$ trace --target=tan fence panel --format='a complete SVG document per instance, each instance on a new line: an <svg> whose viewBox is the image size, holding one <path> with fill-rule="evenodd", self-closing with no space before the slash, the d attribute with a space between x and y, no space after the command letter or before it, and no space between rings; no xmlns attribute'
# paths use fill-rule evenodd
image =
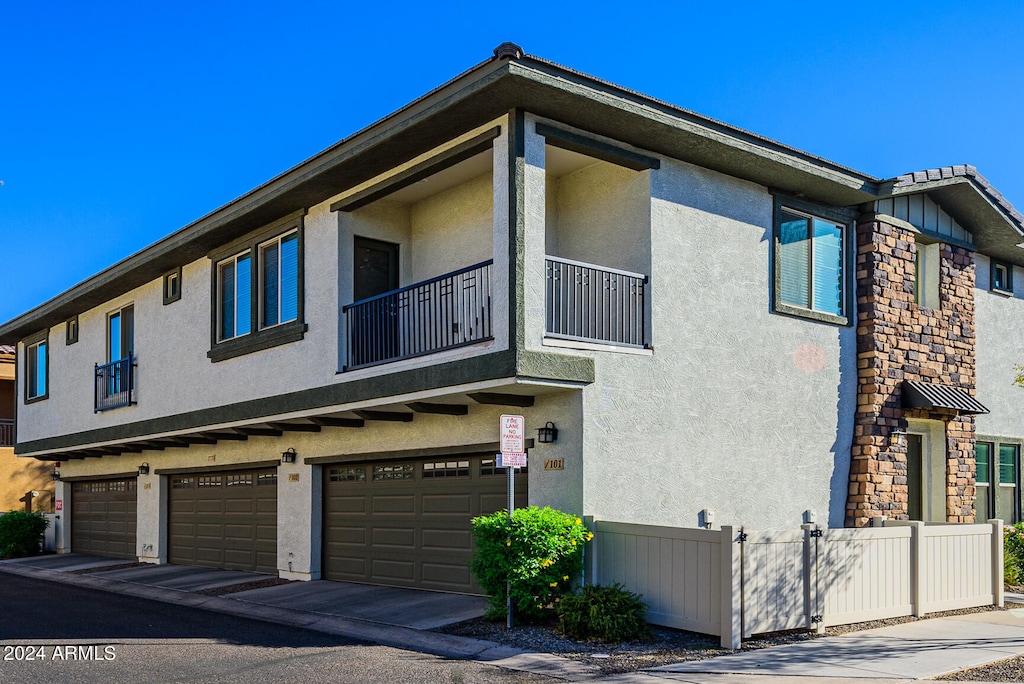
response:
<svg viewBox="0 0 1024 684"><path fill-rule="evenodd" d="M743 637L754 634L800 628L809 626L810 615L806 598L805 531L752 532L745 530L746 534L742 550Z"/></svg>
<svg viewBox="0 0 1024 684"><path fill-rule="evenodd" d="M648 607L648 621L655 624L710 634L721 634L721 531L640 525L599 521L595 525L596 539L596 582L602 584L621 583L629 590L643 595Z"/></svg>
<svg viewBox="0 0 1024 684"><path fill-rule="evenodd" d="M922 531L923 579L922 595L925 612L934 612L995 603L992 562L993 526L988 524L962 525L947 525L925 526Z"/></svg>
<svg viewBox="0 0 1024 684"><path fill-rule="evenodd" d="M812 599L814 612L823 616L823 626L838 625L870 620L909 615L913 614L912 589L911 529L907 527L896 528L830 529L823 530L822 537L811 540L817 561L816 577L812 576L812 586L817 586L818 598Z"/></svg>

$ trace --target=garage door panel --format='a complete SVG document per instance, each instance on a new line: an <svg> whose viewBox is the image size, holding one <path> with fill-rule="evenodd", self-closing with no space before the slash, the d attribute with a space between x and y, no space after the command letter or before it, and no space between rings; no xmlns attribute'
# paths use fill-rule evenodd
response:
<svg viewBox="0 0 1024 684"><path fill-rule="evenodd" d="M445 585L449 585L454 582L467 585L471 583L471 574L467 564L444 564L423 562L422 567L422 581L425 583L431 583L436 586Z"/></svg>
<svg viewBox="0 0 1024 684"><path fill-rule="evenodd" d="M275 573L277 569L277 505L276 470L220 473L193 477L173 477L170 492L170 562L221 568ZM253 484L263 478L260 486Z"/></svg>
<svg viewBox="0 0 1024 684"><path fill-rule="evenodd" d="M358 513L362 514L367 512L367 500L364 494L359 496L337 496L329 497L327 501L329 510L339 513Z"/></svg>
<svg viewBox="0 0 1024 684"><path fill-rule="evenodd" d="M374 514L402 513L415 514L415 504L416 498L415 494L411 493L410 494L397 496L387 496L377 495L372 498L372 510Z"/></svg>
<svg viewBox="0 0 1024 684"><path fill-rule="evenodd" d="M463 514L468 516L472 509L472 495L468 493L462 494L453 494L436 495L424 494L422 498L422 510L424 515L435 514L449 514L456 513Z"/></svg>
<svg viewBox="0 0 1024 684"><path fill-rule="evenodd" d="M373 577L385 580L396 580L410 583L415 580L415 563L412 561L401 561L378 559L374 559L371 564L371 568Z"/></svg>
<svg viewBox="0 0 1024 684"><path fill-rule="evenodd" d="M241 499L243 500L226 500L224 503L224 512L227 514L245 514L250 515L254 513L254 501L251 499L247 500Z"/></svg>
<svg viewBox="0 0 1024 684"><path fill-rule="evenodd" d="M422 546L424 549L441 550L448 550L455 549L461 551L467 551L471 549L472 541L472 536L470 530L462 530L454 529L450 530L432 529L424 529L422 532Z"/></svg>
<svg viewBox="0 0 1024 684"><path fill-rule="evenodd" d="M372 533L372 543L375 545L385 547L389 546L394 547L398 547L412 550L415 549L415 531L411 529L383 528L373 528Z"/></svg>

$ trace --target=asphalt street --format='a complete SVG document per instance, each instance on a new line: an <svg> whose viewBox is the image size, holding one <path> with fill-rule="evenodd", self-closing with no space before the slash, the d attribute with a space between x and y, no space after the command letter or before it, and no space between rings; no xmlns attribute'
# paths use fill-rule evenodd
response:
<svg viewBox="0 0 1024 684"><path fill-rule="evenodd" d="M364 643L310 631L200 610L15 576L0 577L0 681L7 683L63 682L67 684L109 682L283 682L422 683L463 682L537 684L557 681L540 675L515 672L473 662L448 660L424 654Z"/></svg>

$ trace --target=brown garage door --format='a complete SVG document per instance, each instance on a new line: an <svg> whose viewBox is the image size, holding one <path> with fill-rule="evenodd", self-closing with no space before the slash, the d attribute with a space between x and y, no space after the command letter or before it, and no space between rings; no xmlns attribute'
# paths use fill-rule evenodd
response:
<svg viewBox="0 0 1024 684"><path fill-rule="evenodd" d="M277 573L277 469L174 475L170 476L169 548L168 559L169 563L272 573Z"/></svg>
<svg viewBox="0 0 1024 684"><path fill-rule="evenodd" d="M507 503L505 470L494 467L493 455L468 457L460 455L426 461L386 462L324 466L324 576L328 579L472 593L482 593L469 571L468 563L472 555L471 518L505 508ZM516 477L516 506L525 506L527 502L527 477L524 473Z"/></svg>
<svg viewBox="0 0 1024 684"><path fill-rule="evenodd" d="M71 544L73 552L118 558L137 559L136 542L137 507L137 478L133 478L99 481L74 482L72 486L71 525L72 531Z"/></svg>

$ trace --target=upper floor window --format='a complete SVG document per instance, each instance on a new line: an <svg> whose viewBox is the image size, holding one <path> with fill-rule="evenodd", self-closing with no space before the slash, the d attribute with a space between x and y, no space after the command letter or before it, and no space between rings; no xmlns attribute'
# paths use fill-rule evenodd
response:
<svg viewBox="0 0 1024 684"><path fill-rule="evenodd" d="M33 401L45 399L48 395L48 332L32 340L27 341L25 345L25 399L26 403Z"/></svg>
<svg viewBox="0 0 1024 684"><path fill-rule="evenodd" d="M915 241L914 264L914 302L922 307L939 308L939 284L941 255L939 243L928 243L923 241L919 238Z"/></svg>
<svg viewBox="0 0 1024 684"><path fill-rule="evenodd" d="M1007 294L1013 294L1013 268L1010 264L993 260L991 263L991 273L990 278L991 290Z"/></svg>
<svg viewBox="0 0 1024 684"><path fill-rule="evenodd" d="M774 309L779 312L798 315L834 323L847 323L847 252L846 248L848 224L793 208L787 204L777 203L774 226Z"/></svg>
<svg viewBox="0 0 1024 684"><path fill-rule="evenodd" d="M302 213L297 213L209 255L214 263L214 298L212 348L208 355L215 362L303 338L306 327L303 321L303 296Z"/></svg>

